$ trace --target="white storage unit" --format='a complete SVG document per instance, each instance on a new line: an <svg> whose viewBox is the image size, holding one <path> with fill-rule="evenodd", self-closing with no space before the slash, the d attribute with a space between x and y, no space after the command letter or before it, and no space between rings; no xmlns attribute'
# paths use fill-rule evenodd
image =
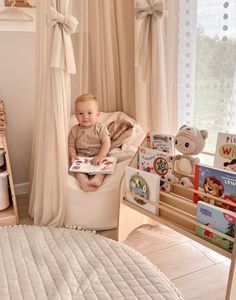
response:
<svg viewBox="0 0 236 300"><path fill-rule="evenodd" d="M5 134L5 130L0 130L0 226L18 224L18 213L15 195L13 182L10 163Z"/></svg>
<svg viewBox="0 0 236 300"><path fill-rule="evenodd" d="M8 188L8 175L7 171L5 171L0 173L0 210L3 210L7 208L10 204Z"/></svg>

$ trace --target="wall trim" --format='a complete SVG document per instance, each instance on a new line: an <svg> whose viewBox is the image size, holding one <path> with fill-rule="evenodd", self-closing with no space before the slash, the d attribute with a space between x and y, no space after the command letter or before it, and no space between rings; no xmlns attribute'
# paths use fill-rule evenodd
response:
<svg viewBox="0 0 236 300"><path fill-rule="evenodd" d="M29 183L27 182L23 183L17 184L14 185L15 193L16 195L20 195L29 193Z"/></svg>

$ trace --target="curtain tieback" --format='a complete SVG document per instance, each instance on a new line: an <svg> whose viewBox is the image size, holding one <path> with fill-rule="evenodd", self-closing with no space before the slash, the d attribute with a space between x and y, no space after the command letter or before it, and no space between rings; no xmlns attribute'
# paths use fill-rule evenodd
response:
<svg viewBox="0 0 236 300"><path fill-rule="evenodd" d="M76 18L70 15L64 15L60 13L54 8L51 6L47 13L47 23L55 28L52 43L51 58L50 67L53 68L66 69L69 74L75 74L76 70L74 58L73 48L70 35L75 32L78 22Z"/></svg>
<svg viewBox="0 0 236 300"><path fill-rule="evenodd" d="M163 15L164 11L164 1L162 0L142 0L137 2L135 10L136 12L136 18L139 19L144 19L146 16L151 15L157 16L161 17Z"/></svg>
<svg viewBox="0 0 236 300"><path fill-rule="evenodd" d="M53 7L50 7L47 13L47 21L49 25L55 26L57 23L62 24L63 28L67 33L71 34L75 32L78 22L76 18L71 15L64 15L55 10Z"/></svg>
<svg viewBox="0 0 236 300"><path fill-rule="evenodd" d="M135 13L136 19L142 20L139 35L137 54L135 60L135 65L141 68L141 72L143 80L146 81L150 72L151 68L151 58L153 54L157 55L156 51L158 35L158 23L159 19L163 16L165 10L164 1L162 0L141 0L137 2L135 9ZM156 33L151 35L151 32Z"/></svg>

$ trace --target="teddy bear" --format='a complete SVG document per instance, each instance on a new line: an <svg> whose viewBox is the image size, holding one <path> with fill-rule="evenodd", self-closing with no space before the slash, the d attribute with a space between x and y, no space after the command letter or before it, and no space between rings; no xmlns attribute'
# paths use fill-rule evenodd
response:
<svg viewBox="0 0 236 300"><path fill-rule="evenodd" d="M173 189L173 185L171 185L179 182L179 181L177 177L173 174L170 172L169 171L166 175L161 177L161 191L164 191L168 193L172 191ZM162 181L163 178L166 181Z"/></svg>
<svg viewBox="0 0 236 300"><path fill-rule="evenodd" d="M175 155L174 159L175 165L175 170L188 174L194 174L194 164L200 162L198 158L191 156L196 155L200 153L203 149L205 145L206 138L208 137L208 133L206 129L199 130L198 128L185 125L180 127L180 128L177 134L174 139L175 144L175 148L182 154Z"/></svg>
<svg viewBox="0 0 236 300"><path fill-rule="evenodd" d="M186 188L193 188L193 185L189 178L185 177L182 177L179 182L179 184L184 186Z"/></svg>

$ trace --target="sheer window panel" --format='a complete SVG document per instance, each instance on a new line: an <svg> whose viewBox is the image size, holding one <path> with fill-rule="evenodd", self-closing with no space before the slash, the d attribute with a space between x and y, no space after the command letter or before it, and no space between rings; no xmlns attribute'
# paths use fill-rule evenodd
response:
<svg viewBox="0 0 236 300"><path fill-rule="evenodd" d="M179 125L187 124L195 126L201 129L207 129L209 133L206 146L205 151L214 153L216 144L217 132L223 132L236 133L236 0L227 1L217 0L206 1L204 0L180 0L179 5L179 45L178 68L178 116ZM203 161L212 165L212 159L207 158Z"/></svg>
<svg viewBox="0 0 236 300"><path fill-rule="evenodd" d="M195 78L196 44L197 28L196 30L197 10L197 0L179 0L179 34L178 57L178 120L179 126L185 124L189 125L192 124L193 117L194 99Z"/></svg>

